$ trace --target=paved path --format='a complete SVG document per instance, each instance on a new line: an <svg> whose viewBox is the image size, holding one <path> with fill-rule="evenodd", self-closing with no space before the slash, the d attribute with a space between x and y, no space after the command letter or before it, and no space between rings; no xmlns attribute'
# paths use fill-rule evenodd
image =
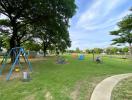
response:
<svg viewBox="0 0 132 100"><path fill-rule="evenodd" d="M111 100L111 94L113 89L118 82L128 77L132 76L132 73L127 73L129 74L121 74L112 76L105 79L96 86L93 92L90 100Z"/></svg>

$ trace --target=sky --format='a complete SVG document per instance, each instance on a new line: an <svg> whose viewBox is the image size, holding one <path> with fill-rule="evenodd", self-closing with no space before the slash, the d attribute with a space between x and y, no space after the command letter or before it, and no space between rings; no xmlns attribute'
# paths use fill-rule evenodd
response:
<svg viewBox="0 0 132 100"><path fill-rule="evenodd" d="M76 0L76 4L78 8L77 7L76 13L70 21L70 26L69 30L70 36L72 43L72 45L70 49L76 49L78 46L80 49L97 48L105 48L109 46L112 42L111 40L116 37L114 36L109 35L111 30L112 31L118 29L117 24L123 17L130 13L129 9L132 7L132 0Z"/></svg>

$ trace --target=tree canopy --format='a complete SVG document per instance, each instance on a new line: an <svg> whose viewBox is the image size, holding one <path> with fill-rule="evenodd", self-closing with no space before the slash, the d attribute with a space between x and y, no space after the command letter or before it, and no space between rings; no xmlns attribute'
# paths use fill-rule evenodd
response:
<svg viewBox="0 0 132 100"><path fill-rule="evenodd" d="M118 37L112 40L113 42L113 44L119 44L128 43L129 45L129 49L131 56L132 54L132 13L126 16L119 22L118 21L118 25L117 23L119 29L117 30L111 31L110 34L113 35L117 36Z"/></svg>
<svg viewBox="0 0 132 100"><path fill-rule="evenodd" d="M0 19L0 35L5 35L9 37L9 42L10 48L12 48L18 46L19 46L24 42L31 39L31 37L34 37L35 36L40 38L40 34L41 35L41 39L45 41L48 40L52 41L51 43L50 41L50 47L54 40L54 44L56 43L57 47L59 47L59 50L63 50L69 46L70 46L70 41L68 29L69 25L69 19L75 14L76 10L75 0L0 0L0 14L1 14L7 17L6 19ZM42 36L46 38L44 38L42 39ZM39 30L38 32L35 30ZM46 36L50 35L49 36L49 37Z"/></svg>

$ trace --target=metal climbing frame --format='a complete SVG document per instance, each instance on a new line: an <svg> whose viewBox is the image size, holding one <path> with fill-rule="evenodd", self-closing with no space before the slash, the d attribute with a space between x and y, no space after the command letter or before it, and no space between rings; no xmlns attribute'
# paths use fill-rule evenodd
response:
<svg viewBox="0 0 132 100"><path fill-rule="evenodd" d="M8 52L6 54L3 58L2 65L0 69L0 75L2 75L2 72L3 70L6 66L7 61L9 58L12 52L15 56L15 59L12 65L11 66L10 70L6 77L6 80L9 80L10 79L10 75L11 76L16 64L18 64L21 70L22 70L22 67L19 60L20 55L22 55L25 61L26 64L27 62L29 70L32 71L32 67L30 61L29 63L28 57L24 49L25 48L20 47L17 47L13 48Z"/></svg>

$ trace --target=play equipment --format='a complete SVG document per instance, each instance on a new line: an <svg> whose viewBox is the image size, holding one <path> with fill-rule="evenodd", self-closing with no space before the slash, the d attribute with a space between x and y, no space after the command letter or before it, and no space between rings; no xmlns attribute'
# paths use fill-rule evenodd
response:
<svg viewBox="0 0 132 100"><path fill-rule="evenodd" d="M26 79L24 80L28 79L28 73L27 72L23 72L23 79Z"/></svg>
<svg viewBox="0 0 132 100"><path fill-rule="evenodd" d="M30 59L33 58L35 58L37 56L37 52L35 51L28 51L28 53L27 53Z"/></svg>
<svg viewBox="0 0 132 100"><path fill-rule="evenodd" d="M57 63L60 64L65 64L66 62L65 58L60 56L58 56L57 59Z"/></svg>
<svg viewBox="0 0 132 100"><path fill-rule="evenodd" d="M21 81L26 82L27 82L31 80L30 75L28 72L23 72L23 80Z"/></svg>
<svg viewBox="0 0 132 100"><path fill-rule="evenodd" d="M78 59L80 60L84 60L85 55L84 57L84 55L80 55Z"/></svg>
<svg viewBox="0 0 132 100"><path fill-rule="evenodd" d="M23 69L21 64L20 61L20 55L21 57L21 54L24 59L25 63L27 63L27 65L30 71L32 71L32 67L30 62L29 61L26 53L24 49L25 48L20 47L16 47L14 48L13 48L8 52L6 54L3 58L2 67L1 65L0 71L0 75L2 75L2 72L6 65L7 61L10 57L11 54L15 56L14 62L12 64L9 72L6 77L6 80L9 80L11 76L14 69L15 69L16 72L22 71L22 69Z"/></svg>
<svg viewBox="0 0 132 100"><path fill-rule="evenodd" d="M72 53L72 57L75 58L79 57L78 56L78 54L76 53Z"/></svg>
<svg viewBox="0 0 132 100"><path fill-rule="evenodd" d="M16 67L15 70L17 72L19 72L20 71L19 67Z"/></svg>
<svg viewBox="0 0 132 100"><path fill-rule="evenodd" d="M97 56L96 58L96 62L99 63L101 63L102 62L100 56Z"/></svg>

